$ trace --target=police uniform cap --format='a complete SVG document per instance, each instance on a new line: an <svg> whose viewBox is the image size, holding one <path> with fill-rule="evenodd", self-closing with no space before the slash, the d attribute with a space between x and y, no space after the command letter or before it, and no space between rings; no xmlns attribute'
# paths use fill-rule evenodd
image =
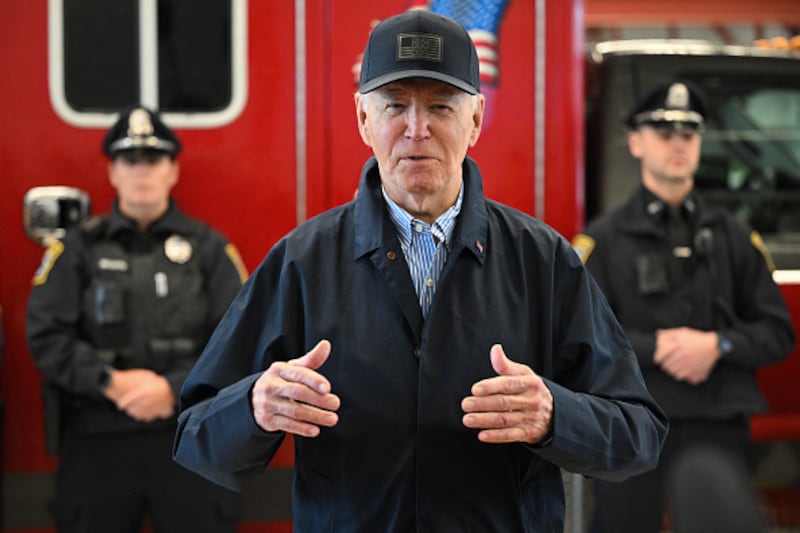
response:
<svg viewBox="0 0 800 533"><path fill-rule="evenodd" d="M644 124L662 128L687 129L698 131L703 131L706 112L699 93L687 83L679 80L675 80L658 86L649 93L631 109L625 121L626 125L631 129L635 129Z"/></svg>
<svg viewBox="0 0 800 533"><path fill-rule="evenodd" d="M135 107L121 113L114 125L107 131L103 143L103 150L106 155L113 158L123 152L132 151L162 152L174 157L181 151L181 143L174 133L160 118L158 114L149 109L142 107Z"/></svg>

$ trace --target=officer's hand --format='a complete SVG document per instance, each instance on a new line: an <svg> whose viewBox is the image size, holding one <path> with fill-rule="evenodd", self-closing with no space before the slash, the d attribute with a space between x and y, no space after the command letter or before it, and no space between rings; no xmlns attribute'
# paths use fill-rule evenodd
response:
<svg viewBox="0 0 800 533"><path fill-rule="evenodd" d="M719 352L717 348L717 336L715 332L703 331L682 327L673 329L657 330L656 335L656 349L654 355L654 362L660 366L663 371L679 381L685 381L693 385L697 385L708 379L719 358Z"/></svg>
<svg viewBox="0 0 800 533"><path fill-rule="evenodd" d="M543 380L530 368L523 364L513 362L506 357L501 345L497 344L490 349L490 358L493 369L500 375L479 381L471 387L472 395L463 399L461 406L465 413L462 420L466 427L482 430L477 434L480 441L491 443L523 442L536 443L547 437L551 429L552 423L553 397Z"/></svg>
<svg viewBox="0 0 800 533"><path fill-rule="evenodd" d="M112 375L112 384L117 376L125 383L125 391L120 394L115 402L118 408L136 420L147 422L172 416L175 410L175 399L168 381L162 376L148 369L132 369L128 370L115 371Z"/></svg>
<svg viewBox="0 0 800 533"><path fill-rule="evenodd" d="M333 427L338 421L338 416L335 412L340 406L340 399L331 392L331 384L327 379L316 371L327 359L330 354L331 346L329 341L323 340L302 357L291 361L273 363L255 383L252 391L251 400L254 417L258 425L266 431L282 431L308 437L314 437L320 434L320 426Z"/></svg>

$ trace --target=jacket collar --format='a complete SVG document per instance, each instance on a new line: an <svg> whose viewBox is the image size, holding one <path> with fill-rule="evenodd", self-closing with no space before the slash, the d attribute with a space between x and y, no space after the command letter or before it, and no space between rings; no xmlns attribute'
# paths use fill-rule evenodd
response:
<svg viewBox="0 0 800 533"><path fill-rule="evenodd" d="M390 219L381 191L381 183L377 162L373 156L365 164L361 173L359 188L355 202L355 257L360 257L397 239L396 230ZM454 232L452 253L458 253L462 247L468 249L483 263L488 233L488 218L483 191L480 171L475 161L468 157L463 162L464 196L462 206Z"/></svg>
<svg viewBox="0 0 800 533"><path fill-rule="evenodd" d="M667 208L666 204L641 184L628 201L620 209L616 218L616 223L624 232L635 233L659 234L663 233L664 210ZM682 206L693 225L700 227L707 225L715 221L719 216L719 211L709 208L693 189L684 201Z"/></svg>
<svg viewBox="0 0 800 533"><path fill-rule="evenodd" d="M149 226L146 232L150 234L169 233L187 234L191 233L193 227L178 208L174 201L170 199L168 208L166 212ZM138 228L137 224L122 213L119 208L119 200L115 199L108 217L108 226L106 231L107 235L113 235L122 232L137 232Z"/></svg>

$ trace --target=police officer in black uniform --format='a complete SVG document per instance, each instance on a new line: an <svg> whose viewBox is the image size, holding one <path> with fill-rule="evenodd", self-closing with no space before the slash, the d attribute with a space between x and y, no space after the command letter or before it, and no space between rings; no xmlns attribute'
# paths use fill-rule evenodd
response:
<svg viewBox="0 0 800 533"><path fill-rule="evenodd" d="M730 213L705 203L694 190L694 175L699 163L705 112L700 96L689 84L676 79L657 88L634 107L627 119L629 150L641 163L641 185L624 205L590 222L584 233L576 236L572 243L604 291L637 356L649 389L670 420L670 431L657 469L621 483L593 482L595 511L591 531L621 533L659 532L666 505L666 480L671 465L684 451L700 444L711 444L736 453L737 459L744 462L749 439L749 415L767 408L757 385L755 372L759 367L780 361L792 350L794 339L790 316L780 291L771 277L772 261L758 233L748 229Z"/></svg>
<svg viewBox="0 0 800 533"><path fill-rule="evenodd" d="M28 306L27 332L30 351L51 392L55 391L59 401L46 407L48 417L58 420L59 468L53 510L59 532L138 532L146 516L156 533L235 532L240 503L238 495L205 480L175 464L170 455L176 427L176 402L183 382L215 326L238 291L247 275L237 251L222 235L204 223L181 213L169 193L178 180L180 141L152 110L137 107L123 113L104 138L103 149L109 159L109 180L118 193L110 212L69 229L63 239L52 241L34 278Z"/></svg>

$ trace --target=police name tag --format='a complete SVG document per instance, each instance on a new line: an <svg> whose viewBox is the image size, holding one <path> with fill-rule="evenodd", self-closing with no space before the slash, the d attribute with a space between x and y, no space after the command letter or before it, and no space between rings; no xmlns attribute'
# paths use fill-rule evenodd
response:
<svg viewBox="0 0 800 533"><path fill-rule="evenodd" d="M677 246L673 248L673 256L677 258L690 258L692 255L692 248L685 246Z"/></svg>
<svg viewBox="0 0 800 533"><path fill-rule="evenodd" d="M98 266L100 270L123 272L128 271L128 262L122 259L100 258L98 261Z"/></svg>

